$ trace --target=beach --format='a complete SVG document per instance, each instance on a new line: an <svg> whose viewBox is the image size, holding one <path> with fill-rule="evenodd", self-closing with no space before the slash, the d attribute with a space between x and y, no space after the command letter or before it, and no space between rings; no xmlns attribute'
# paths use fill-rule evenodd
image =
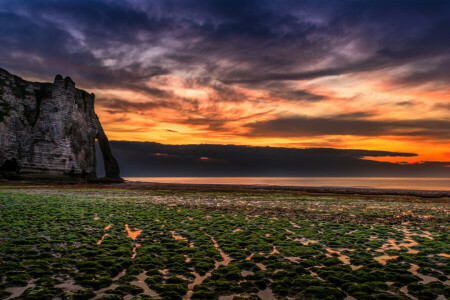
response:
<svg viewBox="0 0 450 300"><path fill-rule="evenodd" d="M2 182L0 188L1 273L6 274L0 292L3 298L64 297L91 299L238 299L302 299L330 297L334 299L401 299L431 297L448 297L450 280L447 267L450 254L448 233L449 227L449 193L444 191L421 191L302 187L167 184L134 182L120 184L65 184Z"/></svg>

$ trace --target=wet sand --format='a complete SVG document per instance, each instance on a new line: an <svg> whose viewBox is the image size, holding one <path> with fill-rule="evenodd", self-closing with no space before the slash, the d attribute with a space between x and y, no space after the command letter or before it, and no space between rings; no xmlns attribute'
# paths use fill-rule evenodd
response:
<svg viewBox="0 0 450 300"><path fill-rule="evenodd" d="M450 190L418 190L396 189L359 188L337 187L319 187L297 186L282 186L270 185L266 186L260 185L203 184L190 184L158 183L131 181L127 181L123 183L105 183L69 182L55 183L47 181L12 181L4 180L0 182L0 186L5 186L25 187L33 184L33 189L41 187L55 186L59 188L76 189L103 189L150 190L198 191L196 192L235 192L280 193L280 192L287 193L307 195L356 195L359 197L377 198L377 196L392 196L397 200L409 201L413 198L425 199L430 198L442 198L442 202L446 202L450 201ZM431 200L435 203L437 199Z"/></svg>

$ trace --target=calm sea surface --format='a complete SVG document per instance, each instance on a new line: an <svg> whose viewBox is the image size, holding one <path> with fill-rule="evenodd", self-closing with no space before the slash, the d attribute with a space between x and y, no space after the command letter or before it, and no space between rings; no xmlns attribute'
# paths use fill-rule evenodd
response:
<svg viewBox="0 0 450 300"><path fill-rule="evenodd" d="M127 177L126 180L133 181L149 182L168 183L207 184L228 184L251 185L267 185L290 186L327 187L345 187L368 188L403 189L426 190L450 190L450 178L378 178L356 177Z"/></svg>

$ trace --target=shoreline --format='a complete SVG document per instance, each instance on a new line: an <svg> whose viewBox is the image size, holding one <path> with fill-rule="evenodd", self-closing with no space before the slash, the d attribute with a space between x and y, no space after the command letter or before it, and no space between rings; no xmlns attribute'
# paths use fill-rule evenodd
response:
<svg viewBox="0 0 450 300"><path fill-rule="evenodd" d="M289 193L309 195L358 196L382 196L405 197L430 198L449 198L450 202L450 190L425 190L403 189L366 188L350 187L337 187L292 186L270 185L206 184L174 183L143 182L141 181L126 181L122 183L102 183L98 182L94 183L80 182L51 182L42 180L38 181L6 181L0 181L0 187L6 187L10 186L19 187L26 187L32 185L36 187L44 187L48 186L72 189L80 188L105 189L146 190L167 190L193 192L229 192L250 193L254 192L259 193Z"/></svg>

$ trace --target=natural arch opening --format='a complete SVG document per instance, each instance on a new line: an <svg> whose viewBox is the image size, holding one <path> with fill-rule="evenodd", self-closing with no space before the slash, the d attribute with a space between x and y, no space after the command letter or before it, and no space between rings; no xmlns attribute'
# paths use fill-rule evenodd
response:
<svg viewBox="0 0 450 300"><path fill-rule="evenodd" d="M0 167L0 171L5 172L18 172L20 168L20 167L17 162L16 159L12 159L10 160L6 160Z"/></svg>
<svg viewBox="0 0 450 300"><path fill-rule="evenodd" d="M96 166L96 176L100 178L101 177L105 177L106 173L105 171L105 167L102 152L100 146L97 139L95 141L95 148Z"/></svg>

